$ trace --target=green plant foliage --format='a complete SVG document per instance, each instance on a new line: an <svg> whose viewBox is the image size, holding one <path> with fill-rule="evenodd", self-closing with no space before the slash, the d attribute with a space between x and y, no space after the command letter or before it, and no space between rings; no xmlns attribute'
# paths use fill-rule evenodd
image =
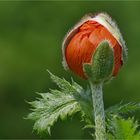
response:
<svg viewBox="0 0 140 140"><path fill-rule="evenodd" d="M120 118L116 118L116 117L112 119L111 124L113 127L112 131L110 132L112 133L108 133L109 140L114 139L129 140L140 140L140 132L137 131L138 125L137 121L133 121L135 120L133 118L129 118L125 120L126 119Z"/></svg>
<svg viewBox="0 0 140 140"><path fill-rule="evenodd" d="M107 109L106 110L106 116L109 118L113 116L114 115L119 115L117 116L121 115L119 116L123 115L127 115L126 114L134 112L140 110L140 103L132 103L132 102L124 104L122 102L120 103L110 107Z"/></svg>
<svg viewBox="0 0 140 140"><path fill-rule="evenodd" d="M134 113L136 111L140 110L140 104L138 103L132 103L132 102L124 104L122 102L120 103L110 107L108 109L107 108L105 112L106 114L106 123L107 131L109 132L108 134L110 138L110 139L114 139L110 133L111 131L111 133L114 132L115 127L113 122L117 120L116 119L116 118L120 119L124 119L128 117L125 116L128 115L130 113ZM114 117L115 119L113 119Z"/></svg>
<svg viewBox="0 0 140 140"><path fill-rule="evenodd" d="M78 112L81 112L82 120L86 122L89 125L91 125L91 115L92 105L90 105L89 90L85 91L84 90L82 87L72 80L72 84L71 84L67 81L56 76L49 72L52 80L54 82L58 85L59 89L60 90L53 89L49 90L51 91L47 93L37 93L42 97L40 98L39 98L35 101L29 102L32 108L32 112L28 115L27 119L30 119L35 121L35 123L33 129L39 133L45 132L45 131L49 133L50 135L50 129L58 119L59 118L63 120L64 119Z"/></svg>
<svg viewBox="0 0 140 140"><path fill-rule="evenodd" d="M52 80L59 88L57 89L50 89L50 92L46 93L38 93L38 95L41 96L34 101L28 103L32 106L31 112L32 111L27 117L27 119L30 119L34 121L34 125L33 130L40 134L44 132L48 132L50 134L50 130L52 126L56 123L59 118L63 120L79 112L81 115L81 120L85 122L85 127L84 125L83 129L88 128L92 128L92 129L94 133L94 122L92 106L91 90L88 88L85 90L78 84L72 80L72 82L71 83L67 81L64 79L58 77L49 72L50 76ZM123 139L132 140L132 139L139 140L140 138L140 133L136 131L138 126L137 122L130 118L126 119L125 115L129 115L127 114L132 112L140 110L140 104L138 103L131 103L123 104L122 102L118 104L108 108L105 112L106 116L106 122L107 134L109 138L109 140L114 139L120 139L125 140ZM95 137L93 133L92 132L92 136Z"/></svg>

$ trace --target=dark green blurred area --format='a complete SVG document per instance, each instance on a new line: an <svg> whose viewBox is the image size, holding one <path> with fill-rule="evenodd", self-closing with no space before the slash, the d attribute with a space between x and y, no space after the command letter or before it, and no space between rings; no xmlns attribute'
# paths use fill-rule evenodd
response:
<svg viewBox="0 0 140 140"><path fill-rule="evenodd" d="M66 32L85 14L90 12L94 13L104 11L111 15L117 22L123 35L129 50L129 59L127 64L120 72L118 77L104 87L105 90L104 95L105 107L112 105L124 100L124 102L131 101L140 101L140 2L105 2L87 1L79 2L81 1L73 2L42 2L21 2L23 1L15 2L0 2L0 113L0 138L40 138L34 133L32 133L33 122L24 119L29 112L29 105L25 102L34 100L37 96L34 92L47 92L49 88L55 88L55 85L52 83L46 70L47 68L53 73L61 77L64 77L70 81L71 76L74 77L74 80L86 87L87 82L64 70L61 64L62 57L61 50L61 46L62 40ZM80 121L80 117L78 115L63 122L59 121L52 130L52 136L48 136L45 138L91 138L87 131L85 132L81 129L83 125Z"/></svg>

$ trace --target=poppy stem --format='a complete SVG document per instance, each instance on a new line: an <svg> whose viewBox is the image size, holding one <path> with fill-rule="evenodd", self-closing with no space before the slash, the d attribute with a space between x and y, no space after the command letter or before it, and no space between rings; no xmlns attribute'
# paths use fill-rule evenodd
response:
<svg viewBox="0 0 140 140"><path fill-rule="evenodd" d="M103 83L96 84L92 82L90 82L90 85L92 93L93 109L94 111L93 115L95 116L93 116L95 123L95 134L96 140L106 140L106 135L105 120L104 106L103 99L103 93L102 91Z"/></svg>

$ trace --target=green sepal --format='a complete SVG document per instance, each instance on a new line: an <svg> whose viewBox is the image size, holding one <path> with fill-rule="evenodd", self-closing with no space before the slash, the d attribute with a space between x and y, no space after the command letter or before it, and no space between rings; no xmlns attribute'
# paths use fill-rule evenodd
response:
<svg viewBox="0 0 140 140"><path fill-rule="evenodd" d="M83 67L84 69L84 71L87 76L91 81L92 79L92 82L96 83L103 82L111 78L114 65L114 53L110 43L106 40L105 40L100 43L95 51L95 52L92 58L92 62L90 63L85 63Z"/></svg>

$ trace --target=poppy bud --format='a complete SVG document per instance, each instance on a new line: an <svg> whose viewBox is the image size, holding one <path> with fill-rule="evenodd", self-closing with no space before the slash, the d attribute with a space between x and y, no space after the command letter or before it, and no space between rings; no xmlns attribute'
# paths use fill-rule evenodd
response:
<svg viewBox="0 0 140 140"><path fill-rule="evenodd" d="M90 14L83 17L81 21L67 34L63 42L63 48L62 46L63 56L63 61L64 67L69 69L81 77L85 79L89 77L96 77L96 79L100 78L105 80L108 76L112 77L117 75L122 65L125 61L127 56L127 50L121 34L119 30L116 25L108 15L103 13L100 13L94 16ZM88 64L89 66L86 65Z"/></svg>

